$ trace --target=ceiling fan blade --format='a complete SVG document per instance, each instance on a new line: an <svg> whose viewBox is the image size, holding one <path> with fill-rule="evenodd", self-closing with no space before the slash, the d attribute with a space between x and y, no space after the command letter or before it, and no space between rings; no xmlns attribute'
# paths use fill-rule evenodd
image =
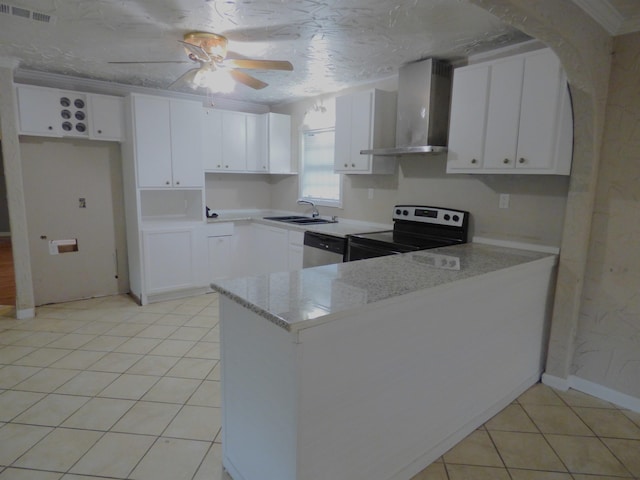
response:
<svg viewBox="0 0 640 480"><path fill-rule="evenodd" d="M241 83L255 89L260 89L265 88L268 84L243 72L236 70L230 70L229 73L233 79L240 83Z"/></svg>
<svg viewBox="0 0 640 480"><path fill-rule="evenodd" d="M164 64L170 63L173 64L189 64L195 62L180 60L181 61L175 60L176 61L170 60L165 61L112 61L107 63L110 64Z"/></svg>
<svg viewBox="0 0 640 480"><path fill-rule="evenodd" d="M292 72L293 68L291 63L287 61L266 60L244 59L228 59L224 61L225 65L232 67L248 69L284 70Z"/></svg>
<svg viewBox="0 0 640 480"><path fill-rule="evenodd" d="M211 57L209 55L204 49L197 45L187 42L180 40L177 41L184 46L188 50L193 54L198 61L209 62L211 61Z"/></svg>
<svg viewBox="0 0 640 480"><path fill-rule="evenodd" d="M179 77L166 88L171 89L182 84L190 84L193 80L196 74L201 68L194 68L189 70L183 74Z"/></svg>

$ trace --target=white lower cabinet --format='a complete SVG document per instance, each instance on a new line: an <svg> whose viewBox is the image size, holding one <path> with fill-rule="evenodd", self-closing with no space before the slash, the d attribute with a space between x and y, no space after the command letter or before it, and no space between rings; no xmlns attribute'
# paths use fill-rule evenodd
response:
<svg viewBox="0 0 640 480"><path fill-rule="evenodd" d="M217 223L205 225L207 256L207 270L205 278L208 284L217 279L232 277L234 274L234 260L236 253L234 238L234 223Z"/></svg>
<svg viewBox="0 0 640 480"><path fill-rule="evenodd" d="M197 286L199 277L196 270L196 255L197 251L196 242L196 227L168 227L160 229L143 230L143 260L145 289L142 296L191 288ZM146 303L144 298L142 303Z"/></svg>
<svg viewBox="0 0 640 480"><path fill-rule="evenodd" d="M285 271L288 271L289 246L287 229L279 228L256 223L252 225L253 231L253 243L252 254L255 274L262 274Z"/></svg>
<svg viewBox="0 0 640 480"><path fill-rule="evenodd" d="M304 232L291 230L288 233L288 271L295 271L303 268L303 252Z"/></svg>

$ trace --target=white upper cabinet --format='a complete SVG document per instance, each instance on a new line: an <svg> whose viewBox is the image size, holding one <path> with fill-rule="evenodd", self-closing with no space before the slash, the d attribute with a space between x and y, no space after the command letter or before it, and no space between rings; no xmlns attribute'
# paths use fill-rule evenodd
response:
<svg viewBox="0 0 640 480"><path fill-rule="evenodd" d="M393 147L395 142L395 128L396 94L392 92L388 92L375 89L357 92L336 98L336 110L334 171L339 173L362 174L391 174L395 172L397 161L394 157L375 157L371 155L361 155L359 151L376 148Z"/></svg>
<svg viewBox="0 0 640 480"><path fill-rule="evenodd" d="M196 102L170 99L172 173L173 185L177 187L202 187L204 183L204 178L202 158L202 135L200 122L201 104Z"/></svg>
<svg viewBox="0 0 640 480"><path fill-rule="evenodd" d="M263 114L264 121L266 125L266 140L268 144L268 158L269 172L274 174L281 173L292 173L291 156L291 118L289 115L273 113Z"/></svg>
<svg viewBox="0 0 640 480"><path fill-rule="evenodd" d="M222 114L222 162L220 170L230 172L241 172L246 171L247 147L247 131L246 114L238 112L230 112L224 111Z"/></svg>
<svg viewBox="0 0 640 480"><path fill-rule="evenodd" d="M114 141L122 141L124 138L124 98L104 95L88 94L89 124L89 138L97 140Z"/></svg>
<svg viewBox="0 0 640 480"><path fill-rule="evenodd" d="M204 107L203 111L202 131L203 151L203 165L205 171L214 171L222 169L222 111Z"/></svg>
<svg viewBox="0 0 640 480"><path fill-rule="evenodd" d="M133 107L133 129L138 177L138 186L142 188L185 188L196 187L201 188L204 184L202 161L201 105L195 102L142 95L132 95Z"/></svg>
<svg viewBox="0 0 640 480"><path fill-rule="evenodd" d="M209 172L254 173L291 173L291 120L289 115L271 113L265 114L255 114L211 109L205 108L202 129L204 164L204 171Z"/></svg>
<svg viewBox="0 0 640 480"><path fill-rule="evenodd" d="M61 90L43 87L19 85L17 89L19 115L20 119L20 134L53 137L68 137L85 138L96 140L123 141L123 99L119 97Z"/></svg>
<svg viewBox="0 0 640 480"><path fill-rule="evenodd" d="M246 162L246 171L256 173L269 173L268 163L267 128L268 130L267 119L264 115L257 115L247 114L246 119L246 126L247 132L246 143L247 147Z"/></svg>
<svg viewBox="0 0 640 480"><path fill-rule="evenodd" d="M20 120L20 133L27 135L47 136L54 137L61 137L60 107L58 90L46 88L29 86L17 86L18 105Z"/></svg>
<svg viewBox="0 0 640 480"><path fill-rule="evenodd" d="M456 70L453 80L453 92L451 108L451 116L448 147L448 169L455 168L468 170L472 169L476 170L482 168L483 161L486 125L486 117L490 68L484 65L480 65Z"/></svg>
<svg viewBox="0 0 640 480"><path fill-rule="evenodd" d="M454 76L448 154L447 173L487 173L550 174L569 175L571 166L573 131L572 114L566 79L558 59L549 48L456 69Z"/></svg>

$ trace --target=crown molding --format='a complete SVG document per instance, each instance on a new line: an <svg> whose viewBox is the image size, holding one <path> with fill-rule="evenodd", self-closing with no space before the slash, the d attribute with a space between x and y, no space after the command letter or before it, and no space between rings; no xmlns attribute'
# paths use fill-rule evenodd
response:
<svg viewBox="0 0 640 480"><path fill-rule="evenodd" d="M624 23L625 23L623 16L619 12L608 0L573 0L573 2L581 8L603 27L610 35L614 36L620 34Z"/></svg>
<svg viewBox="0 0 640 480"><path fill-rule="evenodd" d="M159 89L122 84L114 82L76 77L52 73L17 68L14 73L14 82L24 84L101 94L120 96L125 96L131 93L137 93L198 101L205 106L211 106L212 101L218 109L241 111L249 113L267 113L271 110L266 105L222 98L210 97L203 95L191 94Z"/></svg>
<svg viewBox="0 0 640 480"><path fill-rule="evenodd" d="M634 17L633 19L625 20L622 26L618 32L618 35L628 34L640 31L640 17Z"/></svg>

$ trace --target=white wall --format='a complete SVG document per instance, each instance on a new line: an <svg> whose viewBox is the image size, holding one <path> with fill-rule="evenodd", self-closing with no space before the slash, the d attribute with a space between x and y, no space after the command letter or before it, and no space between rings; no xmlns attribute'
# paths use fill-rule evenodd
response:
<svg viewBox="0 0 640 480"><path fill-rule="evenodd" d="M236 174L228 173L218 174L206 173L205 178L206 198L207 206L213 211L225 209L262 209L271 207L271 188L269 176L258 174ZM293 202L295 205L295 198Z"/></svg>

